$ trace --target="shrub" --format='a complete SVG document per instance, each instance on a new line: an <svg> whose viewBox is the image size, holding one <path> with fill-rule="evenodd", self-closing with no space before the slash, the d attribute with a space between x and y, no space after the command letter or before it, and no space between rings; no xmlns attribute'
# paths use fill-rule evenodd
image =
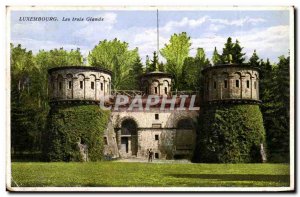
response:
<svg viewBox="0 0 300 197"><path fill-rule="evenodd" d="M81 139L81 143L88 145L88 158L92 161L97 161L102 159L103 153L103 134L108 122L110 112L102 110L96 105L68 105L64 106L58 106L52 107L48 115L46 131L43 136L43 158L47 161L80 161L81 157L76 143Z"/></svg>
<svg viewBox="0 0 300 197"><path fill-rule="evenodd" d="M200 130L198 132L197 147L195 151L194 160L198 162L219 163L238 163L261 162L260 148L260 144L264 144L265 148L265 131L264 131L262 115L258 105L242 104L238 105L230 104L214 105L204 107L203 112L200 116L199 125Z"/></svg>

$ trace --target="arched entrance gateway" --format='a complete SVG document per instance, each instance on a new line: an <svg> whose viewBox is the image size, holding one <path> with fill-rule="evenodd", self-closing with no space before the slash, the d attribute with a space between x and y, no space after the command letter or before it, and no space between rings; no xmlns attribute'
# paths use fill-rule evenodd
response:
<svg viewBox="0 0 300 197"><path fill-rule="evenodd" d="M118 142L120 154L121 156L127 158L125 157L137 156L138 147L137 136L137 126L136 122L132 119L124 119L121 124L121 129L119 133L118 131L118 138L119 142Z"/></svg>
<svg viewBox="0 0 300 197"><path fill-rule="evenodd" d="M175 151L174 158L177 159L185 158L190 159L190 158L192 155L195 144L196 135L195 126L193 120L190 118L182 118L184 119L180 119L177 123L176 130L175 147Z"/></svg>

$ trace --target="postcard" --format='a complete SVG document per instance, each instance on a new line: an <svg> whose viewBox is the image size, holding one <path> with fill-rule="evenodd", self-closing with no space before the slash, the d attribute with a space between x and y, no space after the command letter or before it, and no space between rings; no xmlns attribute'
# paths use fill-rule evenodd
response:
<svg viewBox="0 0 300 197"><path fill-rule="evenodd" d="M7 6L7 108L7 190L11 192L60 191L129 192L205 192L217 191L236 192L254 192L295 191L294 100L295 93L294 64L294 7L147 7L31 6Z"/></svg>

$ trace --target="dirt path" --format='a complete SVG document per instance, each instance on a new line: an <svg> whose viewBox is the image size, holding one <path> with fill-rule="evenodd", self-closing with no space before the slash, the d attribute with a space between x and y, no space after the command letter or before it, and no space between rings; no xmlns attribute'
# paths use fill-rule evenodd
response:
<svg viewBox="0 0 300 197"><path fill-rule="evenodd" d="M127 158L125 159L119 159L114 161L117 162L133 162L144 163L148 163L148 160L144 158ZM186 163L191 163L191 161L182 159L183 160L165 160L153 159L152 163L183 163L188 164Z"/></svg>

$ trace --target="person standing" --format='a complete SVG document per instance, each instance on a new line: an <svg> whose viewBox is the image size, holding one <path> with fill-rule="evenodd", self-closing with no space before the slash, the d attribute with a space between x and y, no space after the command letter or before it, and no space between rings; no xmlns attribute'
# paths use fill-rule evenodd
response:
<svg viewBox="0 0 300 197"><path fill-rule="evenodd" d="M152 162L153 153L151 148L148 152L148 162Z"/></svg>

